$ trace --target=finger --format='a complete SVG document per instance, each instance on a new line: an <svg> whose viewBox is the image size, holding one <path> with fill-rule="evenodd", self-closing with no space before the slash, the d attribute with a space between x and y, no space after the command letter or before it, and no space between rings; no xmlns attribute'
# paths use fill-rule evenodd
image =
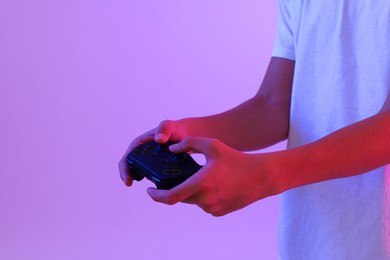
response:
<svg viewBox="0 0 390 260"><path fill-rule="evenodd" d="M125 159L121 159L118 165L119 170L120 174L120 176L122 180L125 184L128 187L132 185L133 181L131 177L131 173L129 168Z"/></svg>
<svg viewBox="0 0 390 260"><path fill-rule="evenodd" d="M166 121L162 121L158 127L157 127L154 139L157 143L163 144L169 141L172 135L172 131L173 123L171 120L164 120Z"/></svg>
<svg viewBox="0 0 390 260"><path fill-rule="evenodd" d="M128 148L126 152L126 157L129 152L130 152L135 148L140 145L151 141L153 140L156 132L156 128L149 131L138 137L132 141Z"/></svg>
<svg viewBox="0 0 390 260"><path fill-rule="evenodd" d="M188 198L193 197L200 189L200 183L199 179L195 174L188 179L184 182L170 190L164 190L148 187L147 192L151 198L157 202L163 203L165 204L172 205L185 200Z"/></svg>
<svg viewBox="0 0 390 260"><path fill-rule="evenodd" d="M190 204L198 205L200 200L200 196L199 198L198 194L193 195L195 196L188 197L188 198L181 201L181 203Z"/></svg>
<svg viewBox="0 0 390 260"><path fill-rule="evenodd" d="M197 194L182 201L180 202L188 204L194 204L198 206L200 208L207 213L211 214L214 216L222 216L226 214L229 209L219 202L210 200L210 198L207 193L201 192Z"/></svg>
<svg viewBox="0 0 390 260"><path fill-rule="evenodd" d="M153 140L156 129L153 129L135 139L134 140L128 147L125 152L118 164L119 173L122 180L125 184L127 186L131 186L133 182L132 178L131 177L131 172L128 166L127 161L127 156L133 149L139 145L150 141Z"/></svg>
<svg viewBox="0 0 390 260"><path fill-rule="evenodd" d="M171 152L178 153L191 151L204 154L208 160L209 159L215 157L218 147L221 143L216 139L200 137L196 137L188 136L178 143L171 145L169 148Z"/></svg>

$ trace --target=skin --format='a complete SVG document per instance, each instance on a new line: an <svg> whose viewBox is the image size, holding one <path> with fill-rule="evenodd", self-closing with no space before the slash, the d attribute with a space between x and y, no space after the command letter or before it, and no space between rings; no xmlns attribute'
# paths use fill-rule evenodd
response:
<svg viewBox="0 0 390 260"><path fill-rule="evenodd" d="M294 61L279 58L272 58L260 89L253 98L226 112L208 117L190 118L174 121L164 121L156 128L136 138L130 145L119 163L120 176L127 186L131 186L132 182L125 158L128 153L139 144L154 140L161 143L171 140L180 142L170 147L171 152L197 152L206 155L206 164L201 170L183 183L170 190L160 190L153 188L148 188L147 192L153 200L170 205L180 202L194 204L214 216L222 216L246 206L256 201L296 187L332 179L343 178L361 174L390 163L390 96L388 96L381 110L375 115L339 130L312 143L289 150L269 153L246 154L241 151L260 149L286 139L288 134L290 105L294 67Z"/></svg>

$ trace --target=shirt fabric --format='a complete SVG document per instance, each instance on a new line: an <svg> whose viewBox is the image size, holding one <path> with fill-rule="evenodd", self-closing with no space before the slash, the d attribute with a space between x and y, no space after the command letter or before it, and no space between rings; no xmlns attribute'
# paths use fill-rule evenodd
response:
<svg viewBox="0 0 390 260"><path fill-rule="evenodd" d="M293 86L288 144L288 148L300 146L317 140L341 128L376 114L380 110L390 90L390 0L279 0L278 33L273 56L295 60L295 72ZM292 189L281 195L278 238L279 244L279 260L343 260L347 259L362 260L379 260L390 259L390 167L386 166L364 174L347 178L331 180ZM355 147L351 149L364 149L364 147Z"/></svg>

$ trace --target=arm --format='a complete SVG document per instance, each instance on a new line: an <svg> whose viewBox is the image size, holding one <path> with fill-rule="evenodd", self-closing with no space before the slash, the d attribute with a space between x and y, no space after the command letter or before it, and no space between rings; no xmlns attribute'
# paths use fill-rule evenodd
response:
<svg viewBox="0 0 390 260"><path fill-rule="evenodd" d="M188 130L186 135L194 136L215 138L232 147L239 150L254 150L266 147L286 139L288 134L289 126L290 104L295 61L279 58L272 58L269 65L263 81L259 90L253 98L230 110L219 114L206 117L194 118L189 118L178 121L185 126ZM159 126L161 131L165 128L164 124ZM162 139L164 143L168 137Z"/></svg>
<svg viewBox="0 0 390 260"><path fill-rule="evenodd" d="M290 102L293 76L295 63L289 60L280 58L272 58L270 62L262 84L257 94L253 98L230 110L219 114L207 117L190 118L174 121L167 120L162 122L158 127L147 132L135 139L129 146L119 162L118 166L121 178L127 186L132 186L132 181L131 174L126 161L127 154L137 146L141 144L154 140L159 143L165 143L170 140L173 141L179 141L188 136L193 136L215 138L239 150L252 150L266 147L283 140L287 137L289 126Z"/></svg>
<svg viewBox="0 0 390 260"><path fill-rule="evenodd" d="M280 192L296 187L304 185L332 179L348 177L364 173L390 163L390 94L379 113L371 117L341 129L315 142L290 150L274 154L274 162L278 164L270 167L276 167L281 169L277 173L281 182L278 187Z"/></svg>
<svg viewBox="0 0 390 260"><path fill-rule="evenodd" d="M277 152L260 154L244 154L230 148L217 140L194 137L188 137L170 149L175 152L192 150L200 152L206 155L207 163L199 172L182 184L169 191L163 191L149 188L148 193L156 201L169 204L180 202L192 203L197 205L207 212L216 216L220 216L244 207L257 200L297 187L327 180L348 177L364 173L390 163L390 94L380 112L371 117L341 129L315 142L289 150Z"/></svg>

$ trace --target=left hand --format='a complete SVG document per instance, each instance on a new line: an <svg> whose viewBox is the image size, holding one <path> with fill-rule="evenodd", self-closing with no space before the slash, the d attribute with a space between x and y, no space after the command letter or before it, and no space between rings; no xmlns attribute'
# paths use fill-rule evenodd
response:
<svg viewBox="0 0 390 260"><path fill-rule="evenodd" d="M172 152L187 152L191 151L201 153L205 155L207 161L201 170L179 185L170 190L161 190L153 188L148 188L147 192L151 197L155 201L171 205L180 202L195 204L207 212L215 216L221 216L242 208L258 200L278 193L275 187L274 175L267 165L266 154L262 154L252 155L243 153L233 149L216 139L197 137L187 137L180 142L169 147Z"/></svg>

